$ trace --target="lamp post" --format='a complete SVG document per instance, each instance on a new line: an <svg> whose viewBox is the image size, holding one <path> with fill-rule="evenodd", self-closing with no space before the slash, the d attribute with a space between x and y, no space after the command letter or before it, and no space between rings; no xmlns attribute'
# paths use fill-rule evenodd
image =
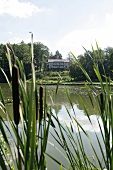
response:
<svg viewBox="0 0 113 170"><path fill-rule="evenodd" d="M31 51L32 59L32 64L34 60L34 54L33 50L34 52L33 45L33 33L32 32L28 32L31 34Z"/></svg>

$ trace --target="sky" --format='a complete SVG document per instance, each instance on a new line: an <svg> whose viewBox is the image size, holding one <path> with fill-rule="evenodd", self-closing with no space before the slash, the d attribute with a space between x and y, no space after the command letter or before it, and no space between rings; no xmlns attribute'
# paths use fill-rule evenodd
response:
<svg viewBox="0 0 113 170"><path fill-rule="evenodd" d="M9 42L12 43L20 43L22 40L26 43L30 42L30 38L31 36L29 32L33 32L34 42L40 42L47 46L52 53L54 54L57 49L62 54L63 58L67 58L70 51L76 56L84 53L85 52L83 48L84 46L87 50L91 50L91 43L96 50L96 40L99 47L103 49L108 47L113 47L113 0L0 0L0 45L1 43L5 44Z"/></svg>

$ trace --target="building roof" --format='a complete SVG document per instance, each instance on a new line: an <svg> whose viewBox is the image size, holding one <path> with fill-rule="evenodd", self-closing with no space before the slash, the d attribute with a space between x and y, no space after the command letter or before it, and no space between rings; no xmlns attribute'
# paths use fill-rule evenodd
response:
<svg viewBox="0 0 113 170"><path fill-rule="evenodd" d="M69 62L69 60L67 59L48 59L49 64L51 62Z"/></svg>

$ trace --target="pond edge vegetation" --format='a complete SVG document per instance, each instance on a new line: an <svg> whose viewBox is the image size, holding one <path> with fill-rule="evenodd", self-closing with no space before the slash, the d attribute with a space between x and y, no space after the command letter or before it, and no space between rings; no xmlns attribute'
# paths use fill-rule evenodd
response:
<svg viewBox="0 0 113 170"><path fill-rule="evenodd" d="M69 111L66 107L70 122L70 127L65 123L65 127L61 124L59 118L57 114L53 114L51 107L48 107L46 99L46 85L45 88L41 86L37 89L36 77L34 64L33 43L33 36L31 33L31 63L32 77L30 83L30 89L29 91L24 68L22 61L21 63L16 56L10 44L6 45L7 51L7 57L9 64L10 74L12 78L12 83L8 80L7 76L2 68L1 69L8 83L13 96L13 103L14 121L12 120L8 111L6 107L6 104L1 87L0 90L0 108L7 116L7 121L0 116L0 132L2 137L0 140L0 158L1 162L0 167L4 170L17 170L15 169L22 170L22 169L29 170L34 169L43 170L47 168L46 156L50 157L54 161L59 165L59 170L65 169L76 170L102 170L105 168L108 170L113 170L113 150L112 146L113 136L113 107L112 86L111 88L112 80L106 74L103 63L100 50L97 43L96 44L98 54L104 74L100 74L99 68L96 59L97 54L94 50L92 45L92 50L93 56L90 56L93 63L94 69L95 74L98 80L101 91L97 96L96 92L96 88L90 77L87 72L83 67L79 60L71 53L71 54L79 67L82 71L85 76L87 81L84 85L92 105L93 107L92 93L94 98L98 101L98 109L102 122L102 126L97 116L98 127L99 126L104 145L105 151L103 149L99 138L97 132L94 131L98 144L100 150L103 158L104 164L104 168L102 162L99 158L89 134L85 131L76 118L76 114L68 91L65 85L64 86L68 99L73 110L74 116L71 115ZM69 167L65 167L62 162L59 161L50 154L46 152L48 138L50 126L53 128L55 133L51 134L55 140L63 150L66 154L61 153L69 163ZM81 132L86 136L94 153L94 162L89 158L84 147L84 142L82 138ZM92 121L81 95L80 95L80 99L84 109L84 111L93 129ZM56 84L56 96L58 91L60 80ZM78 133L74 133L74 124L76 124ZM12 138L9 140L8 132ZM59 131L56 127L55 124L57 124ZM104 82L102 81L104 76ZM21 125L21 131L20 128L20 123ZM97 165L94 163L97 162ZM22 102L20 105L20 101Z"/></svg>

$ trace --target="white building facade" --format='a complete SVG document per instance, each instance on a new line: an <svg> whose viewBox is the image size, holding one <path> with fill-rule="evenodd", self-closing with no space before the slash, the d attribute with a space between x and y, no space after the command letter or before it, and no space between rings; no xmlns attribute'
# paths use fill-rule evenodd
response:
<svg viewBox="0 0 113 170"><path fill-rule="evenodd" d="M69 60L67 59L48 59L48 70L68 70L69 68Z"/></svg>

